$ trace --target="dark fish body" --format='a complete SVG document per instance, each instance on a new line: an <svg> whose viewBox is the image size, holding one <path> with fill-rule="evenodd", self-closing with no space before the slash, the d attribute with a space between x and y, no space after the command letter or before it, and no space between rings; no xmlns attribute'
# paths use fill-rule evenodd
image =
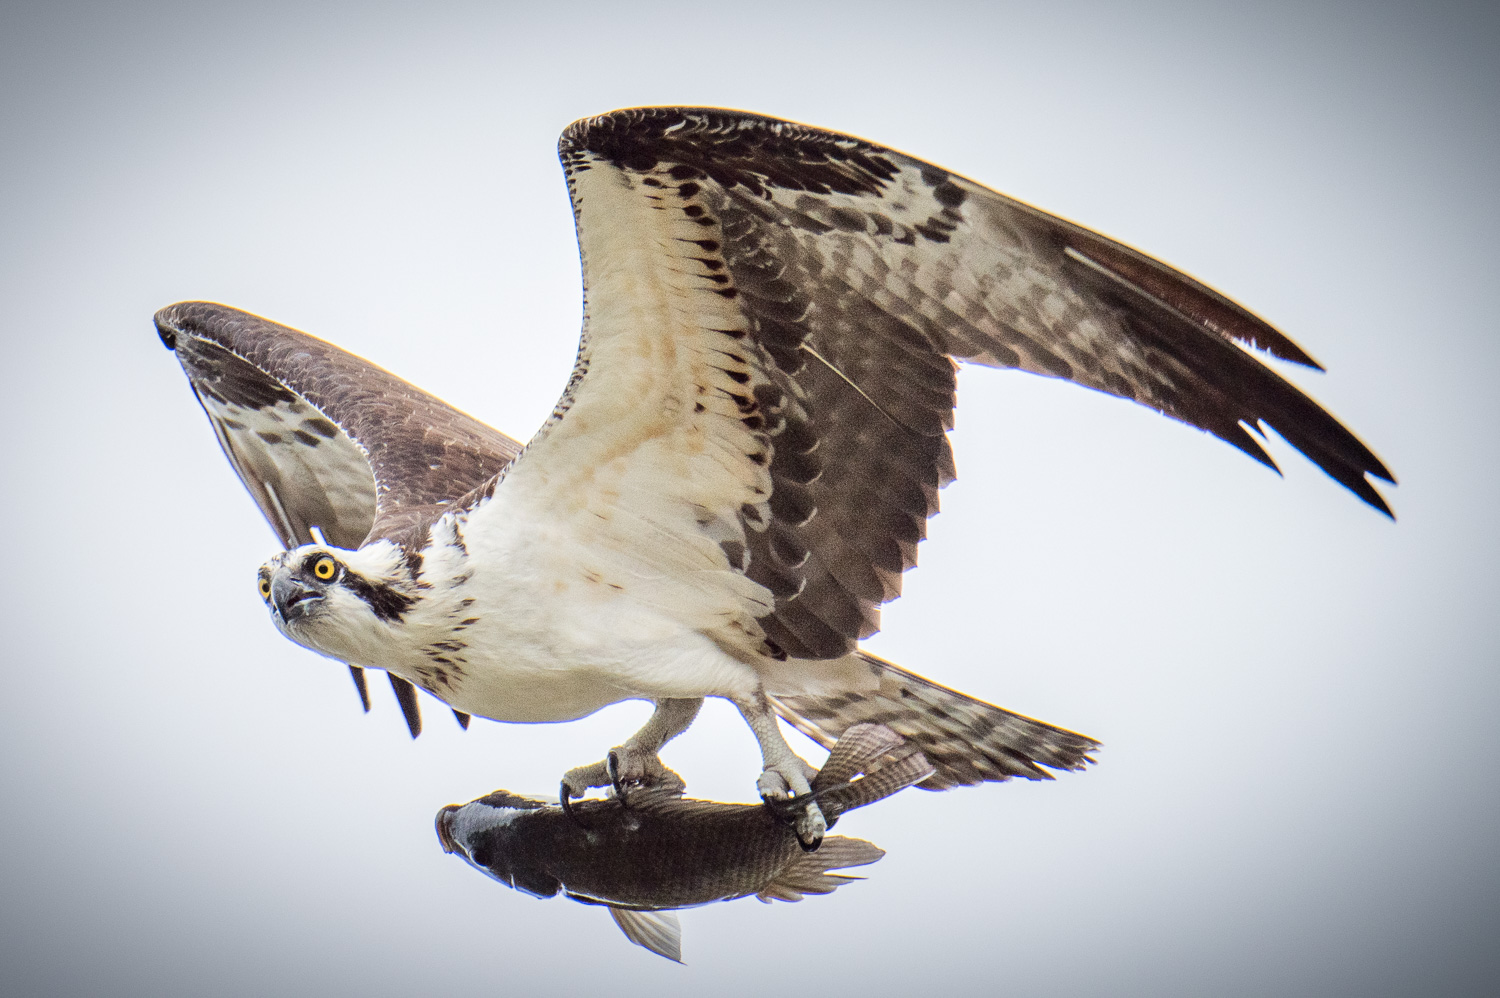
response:
<svg viewBox="0 0 1500 998"><path fill-rule="evenodd" d="M626 796L575 802L567 813L558 803L499 790L463 805L448 805L437 816L437 830L444 847L486 874L518 890L543 898L562 894L582 902L609 906L631 940L677 960L675 945L670 953L637 937L627 916L631 913L670 910L756 895L762 900L800 900L803 895L828 893L854 879L828 871L873 863L885 853L871 843L841 836L826 837L817 851L804 852L791 825L769 804L731 804L686 798L676 789L631 790ZM860 724L847 730L810 786L831 826L842 813L879 800L928 777L934 770L919 751L883 725Z"/></svg>
<svg viewBox="0 0 1500 998"><path fill-rule="evenodd" d="M469 850L457 849L475 866L515 888L542 898L564 893L575 898L637 909L682 908L757 894L797 861L818 855L804 853L790 827L763 805L727 804L690 799L666 790L630 793L625 804L615 799L575 802L571 819L558 805L499 791L463 806L448 826L456 832L468 831ZM469 820L484 824L470 830ZM484 808L478 815L461 811ZM818 852L835 843L829 839Z"/></svg>

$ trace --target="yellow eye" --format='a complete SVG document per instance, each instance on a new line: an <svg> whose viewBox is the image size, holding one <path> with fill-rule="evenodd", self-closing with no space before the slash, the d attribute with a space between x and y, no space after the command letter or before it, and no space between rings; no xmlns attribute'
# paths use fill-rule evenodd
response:
<svg viewBox="0 0 1500 998"><path fill-rule="evenodd" d="M324 581L330 580L337 574L337 566L334 559L325 555L317 560L313 567L313 573L317 579Z"/></svg>
<svg viewBox="0 0 1500 998"><path fill-rule="evenodd" d="M265 577L260 577L258 584L259 592L263 599L270 599L272 589L270 580Z"/></svg>

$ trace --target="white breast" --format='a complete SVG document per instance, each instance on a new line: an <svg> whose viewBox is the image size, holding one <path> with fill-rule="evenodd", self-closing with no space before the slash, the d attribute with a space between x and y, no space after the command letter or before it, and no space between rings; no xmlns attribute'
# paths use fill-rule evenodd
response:
<svg viewBox="0 0 1500 998"><path fill-rule="evenodd" d="M573 536L570 523L521 517L501 491L473 512L446 517L433 527L433 542L424 552L421 580L430 587L399 630L401 637L380 656L386 661L364 663L388 670L421 686L461 711L502 721L541 722L572 720L626 698L749 696L760 682L753 667L729 654L704 633L672 614L662 601L663 579L624 574L588 542ZM692 583L679 580L666 586L674 591Z"/></svg>

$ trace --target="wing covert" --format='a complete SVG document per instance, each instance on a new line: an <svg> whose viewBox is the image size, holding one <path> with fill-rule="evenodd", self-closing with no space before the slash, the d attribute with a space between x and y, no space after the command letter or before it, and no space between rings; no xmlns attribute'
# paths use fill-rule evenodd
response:
<svg viewBox="0 0 1500 998"><path fill-rule="evenodd" d="M315 527L335 546L353 549L376 536L397 536L424 524L448 506L493 477L520 452L520 444L365 360L301 332L254 315L214 303L184 301L160 310L154 319L163 343L176 354L231 464L286 548L308 543Z"/></svg>

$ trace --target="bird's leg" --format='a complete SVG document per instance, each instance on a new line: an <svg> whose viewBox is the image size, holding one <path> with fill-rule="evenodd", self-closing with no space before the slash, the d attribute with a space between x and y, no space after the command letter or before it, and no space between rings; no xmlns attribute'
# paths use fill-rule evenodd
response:
<svg viewBox="0 0 1500 998"><path fill-rule="evenodd" d="M756 785L762 798L779 813L785 813L795 829L799 842L804 850L814 851L822 841L827 825L821 810L811 796L810 779L817 771L793 752L781 732L776 717L763 692L757 692L751 700L733 700L755 735L763 755L763 771ZM783 805L792 798L805 798L799 807L789 810Z"/></svg>
<svg viewBox="0 0 1500 998"><path fill-rule="evenodd" d="M645 725L626 742L612 749L605 760L570 770L563 777L559 796L581 797L591 787L612 786L622 801L629 787L643 786L668 788L681 792L686 788L680 776L662 764L658 755L661 746L688 728L702 706L702 698L665 698L654 701L656 709Z"/></svg>

